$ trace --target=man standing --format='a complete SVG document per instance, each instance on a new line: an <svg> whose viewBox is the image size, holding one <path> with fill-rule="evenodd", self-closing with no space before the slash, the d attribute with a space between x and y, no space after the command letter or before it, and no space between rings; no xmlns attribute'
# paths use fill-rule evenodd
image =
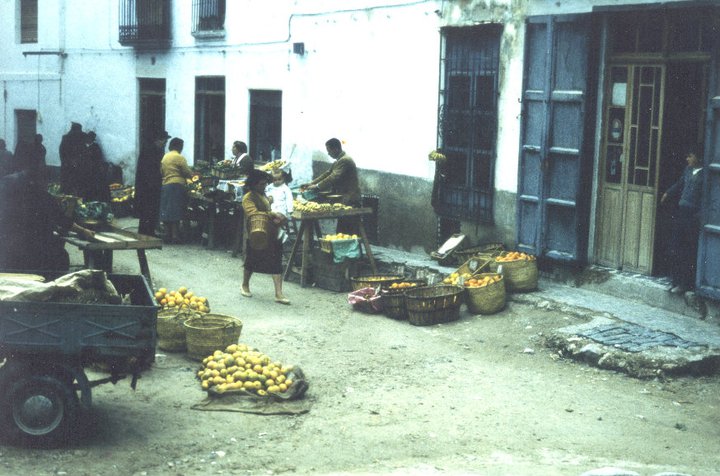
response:
<svg viewBox="0 0 720 476"><path fill-rule="evenodd" d="M60 174L61 189L63 193L77 196L80 191L80 181L79 173L80 161L85 149L85 136L80 123L72 122L70 131L62 137L61 143L59 149L60 163L61 161Z"/></svg>
<svg viewBox="0 0 720 476"><path fill-rule="evenodd" d="M354 207L361 207L361 194L355 161L342 149L342 143L336 138L331 138L325 144L328 155L335 160L330 169L309 183L301 186L301 190L312 189L324 191L331 191L342 196L341 203ZM337 233L359 234L359 217L343 217L338 219L337 228Z"/></svg>
<svg viewBox="0 0 720 476"><path fill-rule="evenodd" d="M162 184L161 161L165 153L165 148L167 141L170 137L165 130L151 132L145 135L138 158L135 181L135 209L136 215L139 219L138 233L150 236L155 236L157 226L159 222L160 200Z"/></svg>
<svg viewBox="0 0 720 476"><path fill-rule="evenodd" d="M695 280L698 241L700 226L700 214L703 181L702 174L702 162L699 156L693 152L689 152L686 157L687 166L679 180L668 189L661 197L661 204L670 199L677 205L677 209L673 212L671 253L672 263L671 278L672 282L669 292L681 294L693 288Z"/></svg>

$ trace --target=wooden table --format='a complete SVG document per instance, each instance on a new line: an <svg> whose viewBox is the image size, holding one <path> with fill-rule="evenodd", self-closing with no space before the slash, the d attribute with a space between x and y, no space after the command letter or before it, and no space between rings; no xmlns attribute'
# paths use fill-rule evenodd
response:
<svg viewBox="0 0 720 476"><path fill-rule="evenodd" d="M320 237L320 231L319 220L324 219L335 219L343 217L367 215L372 214L372 208L354 208L345 210L336 210L311 213L294 211L291 218L300 221L300 227L298 231L297 238L293 246L284 274L284 279L287 279L299 247L299 245L302 241L300 277L300 286L305 287L308 285L307 280L307 274L310 256L310 250L312 245L313 235ZM377 274L377 270L373 254L369 244L362 220L360 218L359 223L359 229L361 242L369 259L372 272Z"/></svg>
<svg viewBox="0 0 720 476"><path fill-rule="evenodd" d="M112 261L113 251L126 250L136 250L141 274L145 276L152 289L152 283L145 250L162 248L162 239L139 234L116 227L112 225L108 225L96 231L94 240L90 241L73 234L73 235L63 237L65 242L78 247L83 252L85 268L99 269L112 273Z"/></svg>

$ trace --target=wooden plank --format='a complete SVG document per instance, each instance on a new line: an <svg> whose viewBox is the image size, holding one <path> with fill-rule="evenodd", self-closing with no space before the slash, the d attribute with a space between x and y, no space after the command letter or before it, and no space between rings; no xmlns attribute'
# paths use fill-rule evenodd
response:
<svg viewBox="0 0 720 476"><path fill-rule="evenodd" d="M301 220L306 219L311 219L315 220L320 219L329 219L350 216L372 214L372 208L366 207L362 208L355 208L343 210L330 210L318 212L308 212L294 211L292 215L293 218Z"/></svg>

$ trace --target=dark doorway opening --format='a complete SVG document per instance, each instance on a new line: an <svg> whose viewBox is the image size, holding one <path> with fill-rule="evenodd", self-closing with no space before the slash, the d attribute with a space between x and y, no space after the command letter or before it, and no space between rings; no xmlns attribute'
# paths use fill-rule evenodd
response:
<svg viewBox="0 0 720 476"><path fill-rule="evenodd" d="M685 160L688 151L694 151L702 157L703 153L706 86L706 63L690 62L672 62L667 64L663 128L662 133L662 150L658 188L658 198L680 177L687 164ZM672 266L678 265L670 261L669 250L671 239L671 221L677 210L676 204L665 204L659 206L656 221L656 235L654 251L654 275L668 275Z"/></svg>
<svg viewBox="0 0 720 476"><path fill-rule="evenodd" d="M149 131L165 130L165 94L166 84L165 79L157 78L139 78L139 124L141 136Z"/></svg>
<svg viewBox="0 0 720 476"><path fill-rule="evenodd" d="M250 111L249 154L257 162L261 163L280 159L282 132L282 91L250 90Z"/></svg>

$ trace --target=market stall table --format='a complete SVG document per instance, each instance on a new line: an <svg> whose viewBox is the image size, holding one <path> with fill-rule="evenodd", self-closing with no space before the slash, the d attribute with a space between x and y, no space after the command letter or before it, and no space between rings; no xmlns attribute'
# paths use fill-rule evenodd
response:
<svg viewBox="0 0 720 476"><path fill-rule="evenodd" d="M85 268L100 269L112 274L112 261L113 251L128 250L136 250L138 258L141 274L147 278L148 284L152 287L152 283L145 250L162 248L162 239L139 234L110 225L97 230L92 240L85 239L73 234L73 235L63 237L64 241L77 247L83 252Z"/></svg>
<svg viewBox="0 0 720 476"><path fill-rule="evenodd" d="M319 212L310 212L296 211L292 213L292 218L300 221L300 225L296 239L284 273L284 279L287 279L299 247L301 240L302 242L300 277L300 285L303 287L307 286L307 275L310 251L312 245L313 235L320 237L320 231L319 220L324 219L335 219L343 217L369 215L373 213L372 208L351 208L353 209L331 210ZM360 218L359 223L359 229L361 242L370 262L371 269L373 273L377 273L375 261L370 247L362 220Z"/></svg>
<svg viewBox="0 0 720 476"><path fill-rule="evenodd" d="M205 212L202 218L205 233L207 238L206 245L209 248L215 248L217 240L216 232L217 230L217 220L220 215L226 215L232 217L233 229L232 254L233 258L242 253L243 221L244 216L241 202L224 197L230 194L223 193L207 196L202 194L192 193L190 196L190 201L189 208L195 210L204 210Z"/></svg>

